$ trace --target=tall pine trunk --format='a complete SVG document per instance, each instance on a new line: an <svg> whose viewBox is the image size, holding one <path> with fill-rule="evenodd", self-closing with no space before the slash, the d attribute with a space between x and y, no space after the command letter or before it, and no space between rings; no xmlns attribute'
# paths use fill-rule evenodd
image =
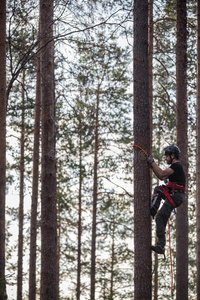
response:
<svg viewBox="0 0 200 300"><path fill-rule="evenodd" d="M177 136L177 144L181 151L181 161L183 166L187 177L188 171L188 158L187 149L188 145L187 130L187 40L186 36L187 34L186 27L187 23L186 6L186 0L177 0L176 4L177 6L177 34L176 57L176 80L177 102L176 116ZM177 209L177 217L176 240L177 247L176 264L176 299L181 300L188 299L188 199Z"/></svg>
<svg viewBox="0 0 200 300"><path fill-rule="evenodd" d="M82 134L80 130L79 145L79 187L78 206L78 214L79 218L78 219L78 252L77 271L77 300L80 300L81 290L81 257L82 249L81 245L82 235L82 177L83 179L82 170ZM80 116L79 123L79 127L81 131L82 124L81 122L81 118Z"/></svg>
<svg viewBox="0 0 200 300"><path fill-rule="evenodd" d="M23 271L23 230L24 210L24 153L25 133L25 98L24 100L25 94L25 70L23 70L22 79L22 107L21 128L21 138L20 142L21 144L20 165L20 192L19 213L19 225L18 246L18 266L17 285L17 300L22 300L23 293L22 292Z"/></svg>
<svg viewBox="0 0 200 300"><path fill-rule="evenodd" d="M196 208L197 228L197 279L197 300L200 300L200 4L198 0L197 3L197 129L196 127L197 135L197 142L196 172Z"/></svg>
<svg viewBox="0 0 200 300"><path fill-rule="evenodd" d="M92 239L91 260L91 300L95 300L95 274L96 266L95 268L96 260L96 223L97 209L98 189L98 159L99 139L99 90L100 86L98 86L97 94L96 109L95 131L95 143L94 164L94 168L93 189L93 209L92 230Z"/></svg>
<svg viewBox="0 0 200 300"><path fill-rule="evenodd" d="M6 0L1 0L0 5L0 65L0 108L1 106L0 113L0 151L1 155L0 164L0 287L1 285L0 294L0 300L4 300L6 295L5 288L5 200L6 178Z"/></svg>
<svg viewBox="0 0 200 300"><path fill-rule="evenodd" d="M151 228L150 209L149 211L151 197L150 186L150 172L146 157L139 153L136 148L134 158L134 247L135 253L134 276L134 300L151 300L151 294ZM140 146L149 153L150 151L150 128L151 130L150 121L149 85L148 68L148 0L134 0L134 49L133 47L134 64L134 143Z"/></svg>
<svg viewBox="0 0 200 300"><path fill-rule="evenodd" d="M33 161L33 173L32 190L32 194L31 217L31 225L30 248L30 252L29 273L29 300L36 300L36 248L37 226L37 213L38 195L38 191L39 169L39 155L40 125L41 105L40 96L41 92L40 85L40 56L38 53L37 62L37 71L36 94L35 105L34 122L35 120L34 127L34 138Z"/></svg>
<svg viewBox="0 0 200 300"><path fill-rule="evenodd" d="M52 42L53 34L53 0L40 0L41 35L41 93L42 115L42 155L41 198L41 282L40 299L45 300L49 299L54 300L58 300L57 263L57 225L56 204L57 200L56 187L56 168L55 145L55 137L56 133L55 126L55 106L54 83L54 43Z"/></svg>

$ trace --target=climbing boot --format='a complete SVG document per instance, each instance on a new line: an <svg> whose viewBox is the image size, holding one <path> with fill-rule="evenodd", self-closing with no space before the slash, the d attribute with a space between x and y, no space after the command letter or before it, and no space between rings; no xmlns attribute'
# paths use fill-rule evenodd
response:
<svg viewBox="0 0 200 300"><path fill-rule="evenodd" d="M160 245L155 245L157 246L151 246L151 250L153 250L155 252L159 254L163 254L165 259L165 248Z"/></svg>

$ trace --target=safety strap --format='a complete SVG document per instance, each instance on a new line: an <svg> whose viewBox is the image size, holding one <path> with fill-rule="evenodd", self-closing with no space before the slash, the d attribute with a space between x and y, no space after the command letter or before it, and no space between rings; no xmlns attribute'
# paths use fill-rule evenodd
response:
<svg viewBox="0 0 200 300"><path fill-rule="evenodd" d="M178 189L182 191L186 191L184 190L186 189L185 186L176 184L177 183L170 182L169 181L167 185L171 187L172 187L173 193L175 189Z"/></svg>
<svg viewBox="0 0 200 300"><path fill-rule="evenodd" d="M166 185L164 193L167 198L170 202L175 208L177 207L174 201L168 191L168 186Z"/></svg>
<svg viewBox="0 0 200 300"><path fill-rule="evenodd" d="M175 189L179 189L181 191L185 191L185 186L180 185L170 182L165 186L165 189L164 193L170 202L175 208L177 207L174 201L168 191L168 186L172 187L172 191L173 193Z"/></svg>

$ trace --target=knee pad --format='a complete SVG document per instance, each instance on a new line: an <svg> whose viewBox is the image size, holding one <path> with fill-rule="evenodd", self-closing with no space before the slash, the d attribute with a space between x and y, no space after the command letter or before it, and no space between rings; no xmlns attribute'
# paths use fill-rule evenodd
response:
<svg viewBox="0 0 200 300"><path fill-rule="evenodd" d="M153 217L155 216L160 205L161 198L159 194L155 194L153 197L152 202L150 209L151 216Z"/></svg>

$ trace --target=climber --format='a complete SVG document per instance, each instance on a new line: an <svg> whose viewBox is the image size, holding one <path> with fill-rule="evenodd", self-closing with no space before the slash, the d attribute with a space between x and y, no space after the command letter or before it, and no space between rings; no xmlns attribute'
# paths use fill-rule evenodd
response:
<svg viewBox="0 0 200 300"><path fill-rule="evenodd" d="M157 186L155 187L152 199L152 204L150 208L150 212L153 218L154 218L160 205L161 199L164 199L164 203L158 213L156 217L156 231L158 239L156 246L151 246L151 249L159 254L165 254L165 229L169 218L174 208L180 206L185 200L185 192L186 178L184 170L182 165L179 160L180 158L180 151L178 147L174 144L165 148L165 155L166 163L171 166L163 170L156 164L152 156L148 156L148 161L158 179L166 181L166 179L170 181L165 185Z"/></svg>

